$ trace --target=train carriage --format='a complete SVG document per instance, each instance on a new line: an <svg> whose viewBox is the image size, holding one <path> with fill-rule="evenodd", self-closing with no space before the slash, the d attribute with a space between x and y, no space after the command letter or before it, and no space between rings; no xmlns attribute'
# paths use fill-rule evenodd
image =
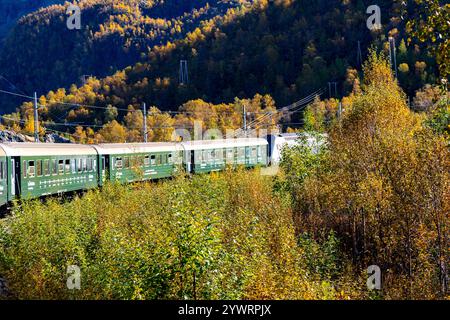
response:
<svg viewBox="0 0 450 320"><path fill-rule="evenodd" d="M106 180L117 181L122 183L148 180L164 178L172 176L176 170L178 161L181 157L180 153L181 151L180 146L175 143L127 143L125 144L102 144L93 146L98 152L101 165L100 176L100 184L102 185Z"/></svg>
<svg viewBox="0 0 450 320"><path fill-rule="evenodd" d="M2 143L0 148L6 157L6 167L7 171L6 178L8 187L7 194L8 201L13 200L18 195L24 199L36 198L47 195L64 193L72 191L90 189L98 186L97 160L97 153L94 148L85 145L67 144L12 143Z"/></svg>
<svg viewBox="0 0 450 320"><path fill-rule="evenodd" d="M266 139L252 138L245 138L241 139L202 140L182 142L184 152L184 162L187 172L196 173L204 173L223 170L228 164L234 167L241 165L249 168L254 167L259 165L263 166L267 166L267 149L268 143Z"/></svg>
<svg viewBox="0 0 450 320"><path fill-rule="evenodd" d="M0 207L18 197L25 199L37 198L43 196L100 187L107 181L117 181L123 183L172 177L182 164L188 173L204 173L224 170L227 164L236 167L240 165L248 168L268 165L268 142L264 139L245 138L241 139L211 140L192 141L180 143L139 143L86 145L68 144L12 143L0 143Z"/></svg>

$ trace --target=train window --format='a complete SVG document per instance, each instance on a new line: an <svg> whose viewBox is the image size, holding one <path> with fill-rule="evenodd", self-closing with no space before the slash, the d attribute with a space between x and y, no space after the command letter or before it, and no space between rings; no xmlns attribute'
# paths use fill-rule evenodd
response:
<svg viewBox="0 0 450 320"><path fill-rule="evenodd" d="M216 155L216 151L215 150L211 150L213 151L210 151L210 160L215 159Z"/></svg>
<svg viewBox="0 0 450 320"><path fill-rule="evenodd" d="M156 156L155 155L151 155L151 165L155 165L156 163Z"/></svg>
<svg viewBox="0 0 450 320"><path fill-rule="evenodd" d="M0 180L4 180L4 161L0 161Z"/></svg>
<svg viewBox="0 0 450 320"><path fill-rule="evenodd" d="M144 157L142 156L137 156L138 162L138 166L143 166L144 162Z"/></svg>
<svg viewBox="0 0 450 320"><path fill-rule="evenodd" d="M82 172L82 159L80 158L78 159L77 160L77 170L78 172Z"/></svg>
<svg viewBox="0 0 450 320"><path fill-rule="evenodd" d="M197 164L201 163L202 161L202 152L200 151L192 151L194 154L194 163Z"/></svg>
<svg viewBox="0 0 450 320"><path fill-rule="evenodd" d="M202 162L206 162L207 160L207 154L206 150L203 150L202 153Z"/></svg>
<svg viewBox="0 0 450 320"><path fill-rule="evenodd" d="M52 173L53 175L57 175L58 173L58 164L56 160L57 159L52 159Z"/></svg>
<svg viewBox="0 0 450 320"><path fill-rule="evenodd" d="M91 172L93 167L92 163L92 159L87 159L87 171L90 172Z"/></svg>
<svg viewBox="0 0 450 320"><path fill-rule="evenodd" d="M168 154L168 162L169 164L173 163L173 155L172 154Z"/></svg>
<svg viewBox="0 0 450 320"><path fill-rule="evenodd" d="M5 180L7 176L7 175L6 171L7 173L6 161L2 161L1 164L1 179L4 180Z"/></svg>
<svg viewBox="0 0 450 320"><path fill-rule="evenodd" d="M219 150L216 150L216 159L218 160L222 160L224 155L224 153L221 149L217 149Z"/></svg>
<svg viewBox="0 0 450 320"><path fill-rule="evenodd" d="M36 162L36 166L37 176L40 177L42 176L42 162L41 160L37 160Z"/></svg>
<svg viewBox="0 0 450 320"><path fill-rule="evenodd" d="M238 152L238 157L242 158L243 157L245 156L245 148L238 148L237 154Z"/></svg>
<svg viewBox="0 0 450 320"><path fill-rule="evenodd" d="M60 174L64 174L64 160L59 160L58 163L58 173Z"/></svg>
<svg viewBox="0 0 450 320"><path fill-rule="evenodd" d="M86 172L87 170L87 159L85 158L83 159L82 160L82 166L83 172Z"/></svg>
<svg viewBox="0 0 450 320"><path fill-rule="evenodd" d="M261 151L261 146L258 146L257 149L257 157L261 157L262 152Z"/></svg>
<svg viewBox="0 0 450 320"><path fill-rule="evenodd" d="M28 165L27 172L28 177L32 178L35 177L35 162L33 161L28 161Z"/></svg>
<svg viewBox="0 0 450 320"><path fill-rule="evenodd" d="M47 158L46 160L44 160L43 170L44 172L44 176L49 176L50 174L50 162Z"/></svg>
<svg viewBox="0 0 450 320"><path fill-rule="evenodd" d="M71 168L71 166L70 159L66 159L65 162L65 172L66 174L70 174Z"/></svg>
<svg viewBox="0 0 450 320"><path fill-rule="evenodd" d="M150 158L147 154L147 156L145 156L144 160L144 164L145 166L149 166L150 164Z"/></svg>
<svg viewBox="0 0 450 320"><path fill-rule="evenodd" d="M96 171L97 169L97 164L96 159L93 159L93 171Z"/></svg>
<svg viewBox="0 0 450 320"><path fill-rule="evenodd" d="M124 168L130 168L130 158L128 157L124 157Z"/></svg>
<svg viewBox="0 0 450 320"><path fill-rule="evenodd" d="M116 158L116 169L122 169L122 158Z"/></svg>
<svg viewBox="0 0 450 320"><path fill-rule="evenodd" d="M71 170L72 174L75 174L76 172L76 159L72 159L70 160Z"/></svg>
<svg viewBox="0 0 450 320"><path fill-rule="evenodd" d="M254 158L255 157L257 157L257 151L256 147L253 147L251 152L251 156Z"/></svg>

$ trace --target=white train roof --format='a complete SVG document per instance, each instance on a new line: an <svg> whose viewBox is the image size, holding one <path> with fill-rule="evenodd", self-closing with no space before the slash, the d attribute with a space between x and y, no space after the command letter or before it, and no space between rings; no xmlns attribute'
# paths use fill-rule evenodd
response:
<svg viewBox="0 0 450 320"><path fill-rule="evenodd" d="M181 150L181 147L178 147L176 143L156 142L151 143L128 143L108 144L104 144L92 145L97 150L99 154L126 154L141 153L164 152L168 152L172 151Z"/></svg>
<svg viewBox="0 0 450 320"><path fill-rule="evenodd" d="M124 154L141 153L164 152L187 150L193 150L212 149L267 145L268 143L266 139L258 138L243 138L239 139L203 140L190 141L179 143L162 142L144 143L129 143L107 144L90 145L74 144L42 143L19 143L21 142L0 143L0 156L65 156L88 155L107 154Z"/></svg>
<svg viewBox="0 0 450 320"><path fill-rule="evenodd" d="M240 147L253 146L268 145L267 139L255 138L241 138L239 139L231 139L209 140L198 140L183 142L181 143L186 150L193 150L212 149L229 148Z"/></svg>
<svg viewBox="0 0 450 320"><path fill-rule="evenodd" d="M31 143L12 142L8 143L0 143L0 155L7 156L64 156L87 155L96 155L97 153L93 147L88 145L74 144L66 143L68 144L48 143Z"/></svg>

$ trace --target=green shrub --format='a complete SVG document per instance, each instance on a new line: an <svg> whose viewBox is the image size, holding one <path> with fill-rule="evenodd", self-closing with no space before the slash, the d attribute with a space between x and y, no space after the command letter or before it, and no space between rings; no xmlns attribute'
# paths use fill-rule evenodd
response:
<svg viewBox="0 0 450 320"><path fill-rule="evenodd" d="M296 243L289 202L272 194L273 184L270 178L261 176L258 171L252 172L241 170L209 175L182 177L160 182L132 185L107 185L101 190L91 191L70 201L63 201L53 198L46 201L31 201L18 204L10 216L0 222L0 274L6 278L14 297L23 299L291 299L337 297L335 290L323 290L322 284L314 279L310 281L302 268L302 252ZM78 265L81 270L81 290L68 290L66 286L68 265Z"/></svg>

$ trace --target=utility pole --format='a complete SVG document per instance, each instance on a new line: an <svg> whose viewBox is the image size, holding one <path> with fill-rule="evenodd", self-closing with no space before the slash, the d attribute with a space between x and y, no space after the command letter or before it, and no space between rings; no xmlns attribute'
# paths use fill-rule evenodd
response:
<svg viewBox="0 0 450 320"><path fill-rule="evenodd" d="M38 107L37 98L37 94L38 93L34 92L34 134L35 142L37 143L39 142L38 125Z"/></svg>
<svg viewBox="0 0 450 320"><path fill-rule="evenodd" d="M340 118L342 114L342 102L339 102L338 109L338 118Z"/></svg>
<svg viewBox="0 0 450 320"><path fill-rule="evenodd" d="M82 75L80 78L83 86L84 85L87 83L88 78L90 78L94 76L92 75Z"/></svg>
<svg viewBox="0 0 450 320"><path fill-rule="evenodd" d="M361 45L360 41L358 41L358 45L357 60L357 65L360 66L362 65L362 58Z"/></svg>
<svg viewBox="0 0 450 320"><path fill-rule="evenodd" d="M143 130L144 142L146 143L148 142L147 127L147 114L146 103L143 103Z"/></svg>
<svg viewBox="0 0 450 320"><path fill-rule="evenodd" d="M273 112L270 112L270 117L269 128L267 128L271 131L272 130L273 122Z"/></svg>
<svg viewBox="0 0 450 320"><path fill-rule="evenodd" d="M329 99L333 98L332 97L332 85L334 85L335 96L333 97L337 98L337 82L328 82L329 90Z"/></svg>
<svg viewBox="0 0 450 320"><path fill-rule="evenodd" d="M180 60L179 80L181 86L182 85L187 85L189 81L188 69L188 65L187 60Z"/></svg>
<svg viewBox="0 0 450 320"><path fill-rule="evenodd" d="M397 72L397 68L396 53L396 49L395 38L391 37L389 37L389 56L391 64L391 68L392 66L394 69L394 73L396 79L398 75Z"/></svg>
<svg viewBox="0 0 450 320"><path fill-rule="evenodd" d="M246 111L246 107L247 106L243 105L243 125L246 138L247 136L247 121L246 114L247 116Z"/></svg>

